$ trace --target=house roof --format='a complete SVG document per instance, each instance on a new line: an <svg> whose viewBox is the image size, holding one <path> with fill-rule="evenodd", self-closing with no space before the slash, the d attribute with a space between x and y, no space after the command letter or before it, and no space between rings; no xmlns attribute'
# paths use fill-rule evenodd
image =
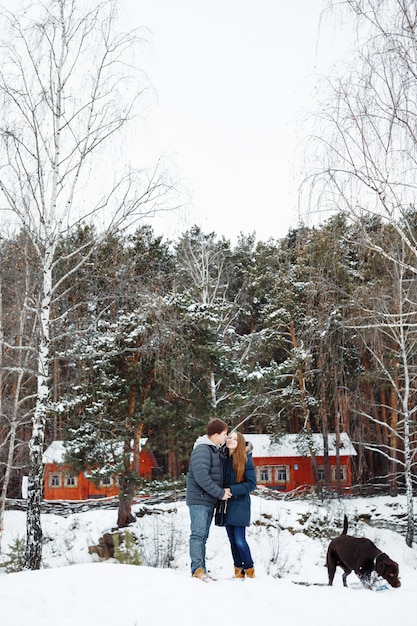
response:
<svg viewBox="0 0 417 626"><path fill-rule="evenodd" d="M59 440L55 440L48 446L43 455L43 464L51 463L60 464L64 463L65 455L66 451L64 447L64 441ZM142 448L147 443L147 438L140 438L140 447Z"/></svg>
<svg viewBox="0 0 417 626"><path fill-rule="evenodd" d="M287 434L282 436L277 443L271 441L270 435L262 434L244 434L245 439L251 442L253 446L252 454L254 458L259 457L285 457L310 456L307 444L306 437L301 434ZM347 433L340 433L340 441L339 454L342 456L356 456L357 453ZM323 438L323 434L311 434L314 452L318 456L324 456ZM328 435L328 450L329 456L336 456L336 435L332 433Z"/></svg>

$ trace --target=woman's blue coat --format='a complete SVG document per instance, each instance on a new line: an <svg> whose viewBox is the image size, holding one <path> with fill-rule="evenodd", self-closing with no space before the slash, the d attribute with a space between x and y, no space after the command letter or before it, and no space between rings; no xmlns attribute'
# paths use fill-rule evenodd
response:
<svg viewBox="0 0 417 626"><path fill-rule="evenodd" d="M225 524L237 526L250 526L251 504L250 493L256 489L256 475L251 453L248 453L243 482L237 483L235 472L233 468L232 455L225 460L224 469L224 487L229 487L232 493L232 498L227 500L227 506Z"/></svg>

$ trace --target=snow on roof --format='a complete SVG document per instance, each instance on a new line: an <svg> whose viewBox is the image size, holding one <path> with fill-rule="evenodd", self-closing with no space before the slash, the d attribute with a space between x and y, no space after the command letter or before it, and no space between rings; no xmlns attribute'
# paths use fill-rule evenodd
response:
<svg viewBox="0 0 417 626"><path fill-rule="evenodd" d="M63 445L64 441L53 441L46 449L43 455L43 464L50 463L58 463L56 464L62 463L65 455L65 450Z"/></svg>
<svg viewBox="0 0 417 626"><path fill-rule="evenodd" d="M55 440L48 446L43 455L43 464L51 463L60 464L64 463L64 460L66 451L64 445L64 441ZM140 449L147 443L147 438L140 438Z"/></svg>
<svg viewBox="0 0 417 626"><path fill-rule="evenodd" d="M282 436L277 443L271 442L270 436L265 434L245 434L245 439L253 444L253 450L252 454L254 458L259 457L278 457L301 456L310 456L308 452L306 437L299 434L287 434ZM356 456L357 453L347 433L341 433L339 453L343 456ZM315 453L319 456L324 456L323 438L323 434L312 434L311 436ZM329 456L336 456L336 434L328 434L328 442ZM307 453L303 452L307 449Z"/></svg>

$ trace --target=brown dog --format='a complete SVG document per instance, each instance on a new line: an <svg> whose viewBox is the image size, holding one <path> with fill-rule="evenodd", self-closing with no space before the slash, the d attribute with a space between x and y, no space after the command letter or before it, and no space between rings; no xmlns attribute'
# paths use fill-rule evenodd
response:
<svg viewBox="0 0 417 626"><path fill-rule="evenodd" d="M399 573L399 567L397 563L390 559L387 555L377 548L373 542L366 538L358 538L347 535L348 521L346 515L344 517L344 525L342 534L331 541L328 548L326 561L330 586L332 584L338 564L344 571L342 578L344 587L347 587L346 578L353 570L366 588L371 589L371 575L374 570L393 587L400 587L401 583L398 577Z"/></svg>

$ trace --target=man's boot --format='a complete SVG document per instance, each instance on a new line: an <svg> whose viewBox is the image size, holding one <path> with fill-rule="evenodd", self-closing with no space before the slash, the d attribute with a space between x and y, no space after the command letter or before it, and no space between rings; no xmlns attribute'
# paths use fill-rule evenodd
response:
<svg viewBox="0 0 417 626"><path fill-rule="evenodd" d="M200 567L192 574L193 579L194 578L197 578L205 582L209 582L210 580L210 578L206 572Z"/></svg>

